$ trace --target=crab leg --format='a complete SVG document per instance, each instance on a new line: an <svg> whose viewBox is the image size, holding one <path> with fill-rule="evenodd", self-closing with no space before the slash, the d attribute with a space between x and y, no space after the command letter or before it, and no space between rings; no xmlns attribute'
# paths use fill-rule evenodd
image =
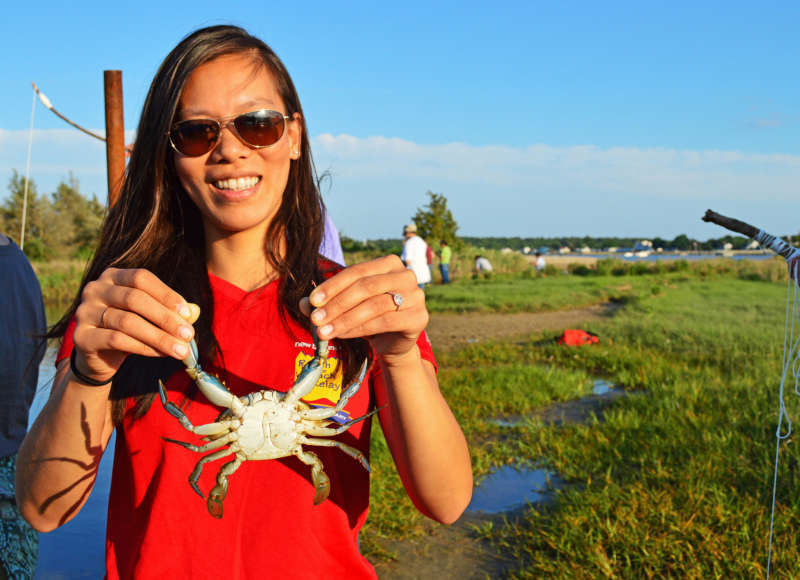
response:
<svg viewBox="0 0 800 580"><path fill-rule="evenodd" d="M218 422L197 426L193 425L181 409L173 403L168 401L164 386L161 380L159 380L159 391L161 402L167 412L179 420L180 424L187 430L199 435L204 436L216 435L226 432L230 427L224 422Z"/></svg>
<svg viewBox="0 0 800 580"><path fill-rule="evenodd" d="M337 413L342 410L351 397L359 390L367 369L367 360L362 363L358 376L353 382L342 394L335 407L317 408L300 411L301 416L305 419L318 420L330 418Z"/></svg>
<svg viewBox="0 0 800 580"><path fill-rule="evenodd" d="M305 437L302 442L304 444L320 446L336 447L360 462L363 467L370 473L370 467L368 462L363 453L355 448L335 440L321 439Z"/></svg>
<svg viewBox="0 0 800 580"><path fill-rule="evenodd" d="M163 437L164 440L177 444L196 452L204 452L222 447L237 439L237 435L234 433L229 433L201 446L195 445L190 443L169 438Z"/></svg>
<svg viewBox="0 0 800 580"><path fill-rule="evenodd" d="M231 409L238 415L244 410L244 405L238 398L228 391L222 383L215 377L203 371L199 363L199 357L197 345L193 338L190 343L190 352L183 361L187 373L192 378L209 401L215 405Z"/></svg>
<svg viewBox="0 0 800 580"><path fill-rule="evenodd" d="M327 499L330 491L330 482L329 478L324 472L322 462L316 454L310 451L304 451L300 448L294 453L301 461L312 468L312 481L316 491L313 501L314 505L318 505Z"/></svg>
<svg viewBox="0 0 800 580"><path fill-rule="evenodd" d="M380 411L383 407L375 409L360 417L351 420L337 427L325 427L312 422L304 422L304 432L311 435L320 436L331 436L343 433L349 429L355 423L362 421Z"/></svg>
<svg viewBox="0 0 800 580"><path fill-rule="evenodd" d="M229 449L224 449L210 454L200 459L195 466L189 477L189 482L194 491L203 498L205 497L198 487L197 483L201 474L203 466L206 463L229 455L234 452Z"/></svg>

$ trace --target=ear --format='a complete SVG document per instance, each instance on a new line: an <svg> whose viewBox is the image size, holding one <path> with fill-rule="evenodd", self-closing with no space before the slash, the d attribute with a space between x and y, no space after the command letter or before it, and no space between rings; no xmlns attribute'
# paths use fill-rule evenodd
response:
<svg viewBox="0 0 800 580"><path fill-rule="evenodd" d="M302 147L302 141L303 137L302 132L302 118L300 113L294 113L291 119L287 123L287 130L289 141L289 147L290 157L292 160L296 160L300 158Z"/></svg>

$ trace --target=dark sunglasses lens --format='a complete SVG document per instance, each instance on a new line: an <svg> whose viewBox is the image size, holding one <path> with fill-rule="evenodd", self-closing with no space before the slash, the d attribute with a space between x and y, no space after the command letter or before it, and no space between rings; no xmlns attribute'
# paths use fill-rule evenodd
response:
<svg viewBox="0 0 800 580"><path fill-rule="evenodd" d="M215 122L206 120L199 120L184 122L177 125L170 131L170 137L175 148L184 155L189 156L198 156L203 155L212 149L219 135L219 127Z"/></svg>
<svg viewBox="0 0 800 580"><path fill-rule="evenodd" d="M243 140L252 146L259 147L265 147L276 143L282 136L284 129L284 118L282 114L276 111L268 110L261 110L248 113L241 115L234 120L234 125L238 133Z"/></svg>

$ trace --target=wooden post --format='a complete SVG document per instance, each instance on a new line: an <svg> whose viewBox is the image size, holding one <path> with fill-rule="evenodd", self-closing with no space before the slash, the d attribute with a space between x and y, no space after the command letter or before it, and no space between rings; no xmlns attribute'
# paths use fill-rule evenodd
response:
<svg viewBox="0 0 800 580"><path fill-rule="evenodd" d="M125 151L122 83L122 72L118 70L104 70L105 109L106 131L107 160L108 206L111 207L117 200L124 176L125 170Z"/></svg>

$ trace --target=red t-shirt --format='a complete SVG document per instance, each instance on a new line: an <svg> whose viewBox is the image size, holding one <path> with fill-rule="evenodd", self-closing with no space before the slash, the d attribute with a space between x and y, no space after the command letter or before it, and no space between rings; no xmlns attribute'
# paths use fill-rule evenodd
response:
<svg viewBox="0 0 800 580"><path fill-rule="evenodd" d="M183 428L176 419L167 413L157 398L143 417L132 420L130 400L123 421L118 427L108 513L106 548L107 578L161 579L166 578L218 579L275 578L376 578L373 568L358 551L357 536L367 517L369 496L369 475L359 462L335 447L305 446L319 456L331 481L329 499L314 507L311 468L293 456L273 460L247 461L230 477L223 518L217 520L208 513L205 501L191 489L187 479L199 460L213 451L198 453L165 441L165 437L202 445L202 439ZM267 388L285 392L293 385L296 373L314 352L310 335L298 325L291 323L297 341L285 331L277 310L277 281L249 294L219 278L209 274L214 301L213 330L219 342L227 370L227 388L237 396ZM353 418L363 416L374 404L373 388L381 378L378 365L374 365L361 387L344 408ZM221 411L198 392L184 411L195 426L214 422ZM370 419L352 425L348 431L334 438L369 455ZM326 373L306 400L335 402L341 389L341 375ZM187 374L179 370L166 383L168 400L180 405L191 383ZM205 464L197 485L207 498L221 466L234 458L230 455ZM424 358L436 364L425 332L417 343ZM72 349L72 329L67 331L57 360L67 357ZM213 374L218 368L203 360L204 370ZM339 357L332 344L329 357Z"/></svg>

